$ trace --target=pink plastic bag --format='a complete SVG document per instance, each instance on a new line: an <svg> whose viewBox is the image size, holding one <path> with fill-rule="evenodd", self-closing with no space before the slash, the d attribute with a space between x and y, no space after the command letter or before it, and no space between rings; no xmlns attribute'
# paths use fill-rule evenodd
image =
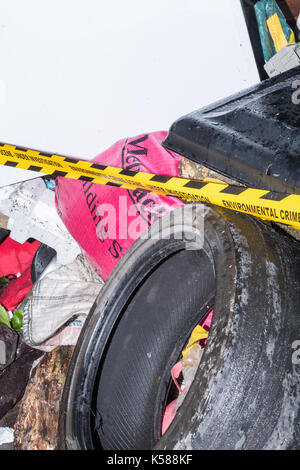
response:
<svg viewBox="0 0 300 470"><path fill-rule="evenodd" d="M156 220L183 204L178 198L157 195L141 189L128 190L86 182L65 179L60 177L57 181L56 190L56 205L61 218L71 234L84 251L89 261L99 275L106 280L115 266L128 249L151 225ZM141 171L169 176L178 176L180 156L162 147L161 143L166 138L167 132L161 131L121 140L93 160L96 163L118 167L134 171Z"/></svg>

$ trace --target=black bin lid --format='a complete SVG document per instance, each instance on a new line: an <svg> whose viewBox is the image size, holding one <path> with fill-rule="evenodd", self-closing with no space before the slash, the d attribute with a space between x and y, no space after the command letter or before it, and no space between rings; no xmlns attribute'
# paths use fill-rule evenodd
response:
<svg viewBox="0 0 300 470"><path fill-rule="evenodd" d="M173 124L163 145L168 148L196 162L249 186L274 191L300 194L300 103L300 81L300 66L279 76L265 81L255 86L235 95L182 117Z"/></svg>

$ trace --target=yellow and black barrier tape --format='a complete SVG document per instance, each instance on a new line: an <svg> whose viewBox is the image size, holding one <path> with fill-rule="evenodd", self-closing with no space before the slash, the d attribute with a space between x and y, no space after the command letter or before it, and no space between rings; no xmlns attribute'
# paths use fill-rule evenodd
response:
<svg viewBox="0 0 300 470"><path fill-rule="evenodd" d="M161 195L175 196L187 201L193 201L202 202L219 206L251 215L262 219L284 224L300 230L300 195L281 193L265 190L240 186L229 185L218 180L205 180L201 181L184 178L158 175L138 171L136 172L98 164L91 161L79 160L68 157L15 146L8 144L0 143L0 165L33 171L55 177L59 176L77 180L85 181L127 189L143 188Z"/></svg>

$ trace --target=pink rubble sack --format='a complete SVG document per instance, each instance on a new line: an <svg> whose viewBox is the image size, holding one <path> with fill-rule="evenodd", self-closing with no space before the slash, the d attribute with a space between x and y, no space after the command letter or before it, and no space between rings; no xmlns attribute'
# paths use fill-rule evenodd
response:
<svg viewBox="0 0 300 470"><path fill-rule="evenodd" d="M180 200L174 197L158 195L142 189L126 190L113 184L103 185L58 177L56 183L56 206L59 214L70 233L79 244L92 266L105 281L121 258L135 241L157 220L183 204ZM181 157L175 153L163 148L162 143L168 134L164 130L121 140L93 159L94 164L119 167L125 170L147 172L167 176L179 176L179 165Z"/></svg>

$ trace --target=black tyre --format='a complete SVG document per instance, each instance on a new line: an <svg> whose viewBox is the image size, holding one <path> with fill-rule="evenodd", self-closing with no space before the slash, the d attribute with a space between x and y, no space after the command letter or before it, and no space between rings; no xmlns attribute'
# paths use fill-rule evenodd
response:
<svg viewBox="0 0 300 470"><path fill-rule="evenodd" d="M100 294L86 322L75 351L65 387L61 410L60 431L60 447L87 449L225 449L286 449L299 447L300 429L300 392L299 365L293 363L293 345L300 336L300 318L299 245L295 241L250 217L223 210L206 209L204 225L204 246L194 251L186 250L186 239L193 233L201 243L203 231L199 206L190 205L190 210L196 210L193 223L185 225L183 237L175 236L169 240L154 239L138 240L122 259ZM193 383L169 430L161 438L161 424L165 397L170 379L170 371L195 325L204 317L213 305L214 313L210 336ZM165 229L163 222L154 228L159 234ZM176 216L171 230L177 234Z"/></svg>

